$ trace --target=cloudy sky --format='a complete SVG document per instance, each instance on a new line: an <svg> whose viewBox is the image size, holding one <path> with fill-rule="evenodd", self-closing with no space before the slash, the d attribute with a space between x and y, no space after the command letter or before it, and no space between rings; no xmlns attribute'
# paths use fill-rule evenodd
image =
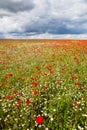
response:
<svg viewBox="0 0 87 130"><path fill-rule="evenodd" d="M70 38L81 39L87 39L87 0L0 0L0 38L44 38L49 39L58 38L62 38L66 39Z"/></svg>

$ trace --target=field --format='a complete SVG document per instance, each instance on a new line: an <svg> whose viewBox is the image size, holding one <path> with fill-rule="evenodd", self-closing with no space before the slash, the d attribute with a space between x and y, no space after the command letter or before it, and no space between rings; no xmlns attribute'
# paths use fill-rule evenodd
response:
<svg viewBox="0 0 87 130"><path fill-rule="evenodd" d="M87 130L87 41L65 40L0 40L0 130Z"/></svg>

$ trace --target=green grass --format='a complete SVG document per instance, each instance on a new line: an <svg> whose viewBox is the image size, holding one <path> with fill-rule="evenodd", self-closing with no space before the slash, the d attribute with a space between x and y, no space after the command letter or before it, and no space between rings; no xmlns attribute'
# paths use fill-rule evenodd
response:
<svg viewBox="0 0 87 130"><path fill-rule="evenodd" d="M66 40L64 43L60 42L54 42L50 44L50 41L41 43L40 42L31 44L24 41L19 43L1 43L0 46L0 130L86 130L87 128L87 43L79 43L79 41L70 41L69 44ZM39 115L43 117L43 120L39 123L36 122L36 119Z"/></svg>

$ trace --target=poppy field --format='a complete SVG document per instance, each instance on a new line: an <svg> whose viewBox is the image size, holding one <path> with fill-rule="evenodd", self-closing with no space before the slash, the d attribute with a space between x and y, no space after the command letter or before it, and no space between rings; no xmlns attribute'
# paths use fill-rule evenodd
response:
<svg viewBox="0 0 87 130"><path fill-rule="evenodd" d="M87 41L73 40L0 40L0 130L87 130Z"/></svg>

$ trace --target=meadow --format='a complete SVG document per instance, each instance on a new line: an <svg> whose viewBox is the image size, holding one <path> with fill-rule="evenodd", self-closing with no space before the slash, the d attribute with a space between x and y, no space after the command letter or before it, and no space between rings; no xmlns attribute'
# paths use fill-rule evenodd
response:
<svg viewBox="0 0 87 130"><path fill-rule="evenodd" d="M87 41L73 40L0 40L0 130L87 130Z"/></svg>

